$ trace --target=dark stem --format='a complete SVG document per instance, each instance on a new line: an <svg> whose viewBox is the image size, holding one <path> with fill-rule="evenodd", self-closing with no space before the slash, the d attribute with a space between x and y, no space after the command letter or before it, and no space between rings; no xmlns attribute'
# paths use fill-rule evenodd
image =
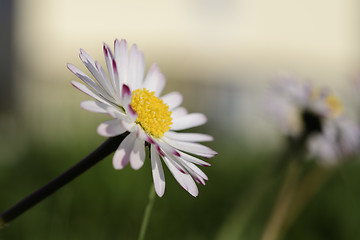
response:
<svg viewBox="0 0 360 240"><path fill-rule="evenodd" d="M125 138L128 134L130 133L126 132L121 135L114 137L109 138L91 153L78 163L59 176L31 194L15 205L1 214L0 217L0 228L6 224L13 220L38 203L55 192L63 186L70 182L77 177L100 161L110 154L116 150L119 145Z"/></svg>

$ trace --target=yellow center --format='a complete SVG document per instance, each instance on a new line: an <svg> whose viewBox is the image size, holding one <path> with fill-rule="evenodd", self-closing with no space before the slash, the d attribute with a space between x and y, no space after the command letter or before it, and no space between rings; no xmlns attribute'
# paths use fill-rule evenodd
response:
<svg viewBox="0 0 360 240"><path fill-rule="evenodd" d="M156 97L153 92L148 91L148 90L144 88L142 89L133 90L132 95L131 106L138 115L136 122L149 134L156 137L161 137L169 130L172 123L171 112L169 110L169 106L165 104L162 100Z"/></svg>
<svg viewBox="0 0 360 240"><path fill-rule="evenodd" d="M332 116L336 117L340 115L343 111L343 109L342 102L337 97L333 95L330 95L326 97L325 101L326 103L329 107L331 111L332 115Z"/></svg>

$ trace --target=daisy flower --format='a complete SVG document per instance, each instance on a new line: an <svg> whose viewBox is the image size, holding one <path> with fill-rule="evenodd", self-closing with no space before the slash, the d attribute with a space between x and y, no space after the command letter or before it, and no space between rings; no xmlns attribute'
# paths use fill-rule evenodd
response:
<svg viewBox="0 0 360 240"><path fill-rule="evenodd" d="M278 125L283 134L292 138L297 138L307 136L313 133L322 131L323 123L326 121L338 118L343 113L342 104L340 100L326 88L319 88L309 84L305 84L300 82L295 79L285 78L273 84L268 99L268 109L272 117Z"/></svg>
<svg viewBox="0 0 360 240"><path fill-rule="evenodd" d="M86 84L74 81L71 84L91 97L96 101L85 101L81 103L81 107L92 112L109 114L113 119L99 124L97 131L101 136L112 137L128 132L130 133L118 147L113 157L113 165L115 169L122 169L129 163L134 170L139 169L143 166L145 158L145 145L150 146L152 173L156 194L161 197L165 190L165 178L161 160L163 161L180 185L193 196L198 196L198 189L195 182L205 185L208 176L195 165L210 166L210 164L197 157L213 158L216 152L198 142L213 141L211 136L205 134L176 132L178 131L202 125L208 121L204 114L198 113L188 113L186 109L180 106L183 99L181 93L173 92L160 96L166 81L157 64L153 64L145 76L145 63L143 54L134 43L129 51L126 40L114 41L114 54L106 44L102 45L107 68L107 73L98 62L93 60L82 48L80 52L80 58L95 80L88 76L72 64L67 65L70 71Z"/></svg>
<svg viewBox="0 0 360 240"><path fill-rule="evenodd" d="M310 84L301 83L295 79L288 79L288 78L273 84L268 102L271 115L279 127L283 134L291 139L300 141L305 140L305 145L308 151L309 156L318 159L320 164L328 166L334 165L357 151L360 146L360 130L359 125L352 121L343 114L343 109L341 101L333 94L328 89L316 87Z"/></svg>
<svg viewBox="0 0 360 240"><path fill-rule="evenodd" d="M336 165L339 161L344 160L358 152L358 150L360 147L360 126L355 122L345 116L342 116L338 118L331 121L328 121L324 124L322 134L316 134L309 139L308 144L309 153L312 158L318 159L320 164L330 167Z"/></svg>

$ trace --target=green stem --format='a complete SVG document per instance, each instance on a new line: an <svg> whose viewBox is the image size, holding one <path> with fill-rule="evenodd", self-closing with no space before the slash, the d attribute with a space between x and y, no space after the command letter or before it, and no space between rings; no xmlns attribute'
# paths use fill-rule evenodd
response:
<svg viewBox="0 0 360 240"><path fill-rule="evenodd" d="M298 187L295 195L293 204L290 207L289 214L285 222L284 231L286 231L296 219L307 204L315 194L324 184L333 173L333 169L325 169L315 166L302 180Z"/></svg>
<svg viewBox="0 0 360 240"><path fill-rule="evenodd" d="M0 219L0 229L1 229L5 226L5 222L1 217Z"/></svg>
<svg viewBox="0 0 360 240"><path fill-rule="evenodd" d="M137 239L141 240L144 240L146 232L151 214L152 210L155 200L155 191L154 186L152 183L150 188L149 195L149 200L147 205L146 208L142 222L140 230L139 238Z"/></svg>
<svg viewBox="0 0 360 240"><path fill-rule="evenodd" d="M261 238L263 240L274 240L279 239L282 233L282 228L289 208L294 196L296 185L300 175L301 169L298 161L292 160L289 165L287 171L283 184L274 207L272 213Z"/></svg>

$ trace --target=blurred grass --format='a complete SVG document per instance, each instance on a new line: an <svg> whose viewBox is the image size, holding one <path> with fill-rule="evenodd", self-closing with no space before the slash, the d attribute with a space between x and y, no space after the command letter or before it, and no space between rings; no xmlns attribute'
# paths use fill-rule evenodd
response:
<svg viewBox="0 0 360 240"><path fill-rule="evenodd" d="M148 188L152 182L149 160L141 170L135 171L128 167L121 171L113 170L110 156L102 162L11 223L8 227L0 231L0 239L136 239L147 199ZM147 239L214 239L224 222L239 202L247 203L245 194L249 188L267 159L259 153L249 152L239 146L215 145L220 155L211 161L213 166L205 169L210 179L206 187L200 187L199 197L193 198L181 188L166 169L166 192L164 197L156 200L148 232ZM289 232L287 239L351 239L359 234L358 223L360 219L360 208L358 203L360 191L357 187L360 180L358 172L360 164L350 163L331 179L314 199ZM0 169L0 182L1 192L0 205L3 211L75 163L89 152L103 140L94 134L93 141L86 140L86 134L77 134L76 142L49 144L33 139L27 145L27 149L19 156L18 164L7 164ZM251 218L242 234L243 239L257 239L270 211L276 192L276 183L265 196Z"/></svg>
<svg viewBox="0 0 360 240"><path fill-rule="evenodd" d="M254 136L258 141L257 146L249 146L246 140L247 136L231 134L231 128L224 132L225 127L210 118L209 124L195 130L201 132L207 132L215 136L215 141L207 144L220 153L210 160L212 167L202 168L209 177L206 187L199 186L200 194L196 199L183 190L165 167L166 189L164 197L156 199L146 239L247 239L259 239L277 193L281 178L281 173L277 173L253 185L259 179L282 149L269 149L261 136ZM0 141L3 153L0 157L0 212L5 210L76 163L104 141L96 132L97 125L108 117L83 111L75 104L84 99L80 93L69 98L62 96L60 91L50 93L40 89L37 93L45 94L33 103L22 101L25 110L10 116L2 116ZM110 156L69 184L21 216L0 232L0 239L20 240L45 239L53 240L62 239L137 239L141 221L147 201L148 190L152 181L149 159L140 170L134 171L129 166L120 171L113 170ZM360 182L360 164L357 160L341 167L314 198L289 231L284 239L354 239L354 236L360 236L358 225L360 221L360 190L358 186ZM249 218L245 215L252 204L256 202L253 198L261 204L253 209ZM259 198L253 191L259 187ZM47 111L49 105L53 107L53 111ZM219 234L228 227L224 235ZM192 106L188 101L184 106ZM67 105L73 106L66 110Z"/></svg>

